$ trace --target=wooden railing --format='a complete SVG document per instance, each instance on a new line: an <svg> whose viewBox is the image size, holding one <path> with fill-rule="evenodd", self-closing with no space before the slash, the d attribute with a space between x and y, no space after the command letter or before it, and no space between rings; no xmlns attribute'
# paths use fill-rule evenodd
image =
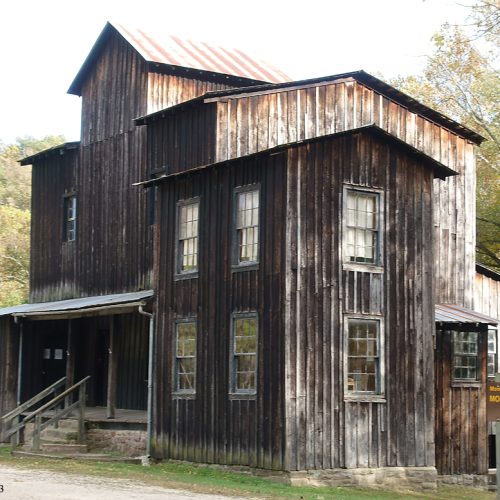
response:
<svg viewBox="0 0 500 500"><path fill-rule="evenodd" d="M11 445L13 449L20 444L22 433L27 423L34 420L34 427L32 437L32 447L33 451L39 451L41 433L47 426L58 423L61 419L70 414L75 410L78 410L78 443L83 443L84 439L84 425L86 390L86 384L90 377L88 376L83 379L61 393L55 396L48 402L31 412L21 420L22 414L26 413L35 405L48 396L55 393L66 381L66 377L62 378L51 385L32 398L5 415L1 419L8 429L4 431L4 437L11 437ZM70 404L71 396L78 388L78 398L74 403ZM65 403L62 408L57 408L63 400ZM51 410L54 410L50 416L45 413Z"/></svg>

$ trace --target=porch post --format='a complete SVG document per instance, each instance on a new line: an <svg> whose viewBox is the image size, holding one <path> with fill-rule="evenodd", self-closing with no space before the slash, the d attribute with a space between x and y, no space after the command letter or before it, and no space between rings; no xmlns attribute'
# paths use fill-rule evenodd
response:
<svg viewBox="0 0 500 500"><path fill-rule="evenodd" d="M114 337L114 329L115 319L114 315L110 315L109 334L109 346L108 369L107 399L107 419L115 418L116 400L116 357Z"/></svg>
<svg viewBox="0 0 500 500"><path fill-rule="evenodd" d="M72 326L72 320L68 318L67 331L67 339L66 362L66 388L71 387L74 383L74 370L75 366L74 351L74 338ZM65 407L67 407L71 404L70 395L65 401Z"/></svg>
<svg viewBox="0 0 500 500"><path fill-rule="evenodd" d="M18 362L17 386L16 400L17 398L16 406L19 406L21 403L21 393L22 371L22 365L23 359L22 355L23 349L23 321L15 317L14 321L19 324L19 339Z"/></svg>

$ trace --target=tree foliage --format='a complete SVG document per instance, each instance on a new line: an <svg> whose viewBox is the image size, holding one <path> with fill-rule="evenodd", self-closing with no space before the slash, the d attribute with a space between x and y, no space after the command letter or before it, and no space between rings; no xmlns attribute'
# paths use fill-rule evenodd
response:
<svg viewBox="0 0 500 500"><path fill-rule="evenodd" d="M476 255L477 261L500 270L500 196L499 173L500 146L499 103L500 75L495 66L498 55L500 32L500 10L497 3L489 0L484 0L473 6L471 11L469 28L473 33L469 35L464 31L464 27L445 25L433 37L434 51L428 58L423 74L396 79L393 84L422 102L440 111L482 135L487 140L477 149L477 236ZM481 50L476 45L480 41Z"/></svg>
<svg viewBox="0 0 500 500"><path fill-rule="evenodd" d="M64 142L64 138L60 136L49 136L39 140L30 137L18 138L16 143L7 145L0 143L0 308L25 301L28 297L29 277L30 208L31 182L31 167L20 167L18 160Z"/></svg>

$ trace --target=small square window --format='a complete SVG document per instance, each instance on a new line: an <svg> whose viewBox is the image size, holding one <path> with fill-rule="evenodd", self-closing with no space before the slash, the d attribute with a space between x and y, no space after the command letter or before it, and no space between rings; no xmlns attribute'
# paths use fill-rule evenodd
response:
<svg viewBox="0 0 500 500"><path fill-rule="evenodd" d="M478 380L478 332L453 332L453 377L455 380L474 381Z"/></svg>

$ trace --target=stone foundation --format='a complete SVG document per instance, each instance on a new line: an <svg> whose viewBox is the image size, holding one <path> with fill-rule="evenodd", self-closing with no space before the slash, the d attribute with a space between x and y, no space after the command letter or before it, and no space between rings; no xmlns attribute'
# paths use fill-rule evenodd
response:
<svg viewBox="0 0 500 500"><path fill-rule="evenodd" d="M433 491L437 489L437 470L433 467L386 467L382 468L364 468L296 471L289 472L290 484L298 486L308 485L313 486L356 487L395 490Z"/></svg>
<svg viewBox="0 0 500 500"><path fill-rule="evenodd" d="M441 484L456 485L465 486L483 489L488 489L489 483L489 476L485 474L486 475L460 474L455 475L442 475L438 476L438 483ZM495 476L494 478L495 482L496 480Z"/></svg>
<svg viewBox="0 0 500 500"><path fill-rule="evenodd" d="M144 456L146 452L146 431L136 430L117 430L94 428L87 431L87 443L90 451L95 451L118 452L123 455L130 457Z"/></svg>

